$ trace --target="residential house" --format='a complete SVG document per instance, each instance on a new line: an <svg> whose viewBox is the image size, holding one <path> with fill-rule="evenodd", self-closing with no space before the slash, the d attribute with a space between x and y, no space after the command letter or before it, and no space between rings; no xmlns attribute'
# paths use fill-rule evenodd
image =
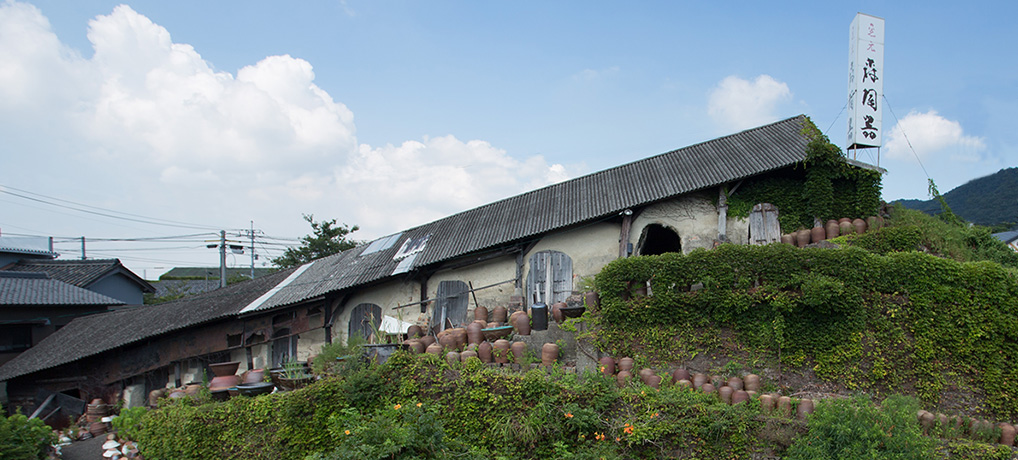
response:
<svg viewBox="0 0 1018 460"><path fill-rule="evenodd" d="M1000 240L1009 246L1013 250L1018 252L1018 230L1015 230L1006 232L996 233L993 236Z"/></svg>
<svg viewBox="0 0 1018 460"><path fill-rule="evenodd" d="M119 259L90 259L86 260L70 259L58 259L52 260L33 258L25 259L0 267L0 271L7 272L34 273L45 273L50 278L117 299L128 305L143 305L143 294L155 292L155 288L123 265Z"/></svg>

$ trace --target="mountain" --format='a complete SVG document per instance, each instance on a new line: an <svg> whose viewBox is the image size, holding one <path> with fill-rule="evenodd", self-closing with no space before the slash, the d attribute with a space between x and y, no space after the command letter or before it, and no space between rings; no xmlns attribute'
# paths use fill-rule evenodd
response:
<svg viewBox="0 0 1018 460"><path fill-rule="evenodd" d="M1014 227L1018 222L1018 167L1003 169L994 174L976 179L960 186L943 195L945 200L955 214L970 222L980 225ZM919 210L928 214L935 215L941 211L940 204L934 199L924 201L922 200L909 199L895 201L906 208Z"/></svg>

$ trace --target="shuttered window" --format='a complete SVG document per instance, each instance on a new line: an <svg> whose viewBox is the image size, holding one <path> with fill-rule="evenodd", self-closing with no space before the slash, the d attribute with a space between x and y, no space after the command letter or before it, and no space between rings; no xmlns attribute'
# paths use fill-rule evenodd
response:
<svg viewBox="0 0 1018 460"><path fill-rule="evenodd" d="M352 310L349 325L348 337L360 337L368 341L370 337L381 324L381 308L377 305L370 303L360 303Z"/></svg>
<svg viewBox="0 0 1018 460"><path fill-rule="evenodd" d="M468 302L468 295L469 288L466 282L459 281L440 281L436 297L436 301L432 324L439 325L438 330L443 330L452 327L458 327L466 324L466 318Z"/></svg>
<svg viewBox="0 0 1018 460"><path fill-rule="evenodd" d="M781 234L780 225L778 221L778 209L775 205L768 203L762 203L754 206L751 212L749 221L750 225L750 244L759 245L768 244L774 242L780 242Z"/></svg>
<svg viewBox="0 0 1018 460"><path fill-rule="evenodd" d="M531 304L538 301L548 304L565 301L572 293L572 265L570 257L564 253L556 251L541 251L531 256L529 263L529 272L527 278L527 302Z"/></svg>

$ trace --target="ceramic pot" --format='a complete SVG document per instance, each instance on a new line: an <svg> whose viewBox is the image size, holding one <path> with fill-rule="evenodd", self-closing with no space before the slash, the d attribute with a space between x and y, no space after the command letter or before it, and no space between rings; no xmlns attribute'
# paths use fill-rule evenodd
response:
<svg viewBox="0 0 1018 460"><path fill-rule="evenodd" d="M1001 430L1001 435L998 441L1000 445L1001 444L1005 446L1013 446L1015 442L1016 432L1016 428L1008 423L1001 423L997 425Z"/></svg>
<svg viewBox="0 0 1018 460"><path fill-rule="evenodd" d="M606 376L612 376L615 372L615 362L613 358L609 357L603 357L599 359L602 374Z"/></svg>
<svg viewBox="0 0 1018 460"><path fill-rule="evenodd" d="M708 383L708 375L701 373L696 373L693 377L692 381L695 388L700 389L704 385Z"/></svg>
<svg viewBox="0 0 1018 460"><path fill-rule="evenodd" d="M488 311L486 307L482 306L477 306L474 310L474 314L475 320L478 320L486 322L488 321Z"/></svg>
<svg viewBox="0 0 1018 460"><path fill-rule="evenodd" d="M755 374L749 374L744 377L744 389L747 391L759 391L760 387L760 376Z"/></svg>
<svg viewBox="0 0 1018 460"><path fill-rule="evenodd" d="M867 227L868 230L872 230L879 229L880 227L876 216L869 216L871 217L867 217L866 221Z"/></svg>
<svg viewBox="0 0 1018 460"><path fill-rule="evenodd" d="M732 402L732 396L735 390L731 387L726 385L719 388L718 393L722 402L731 406Z"/></svg>
<svg viewBox="0 0 1018 460"><path fill-rule="evenodd" d="M515 363L521 364L525 361L526 357L526 351L527 345L523 342L513 342L510 347Z"/></svg>
<svg viewBox="0 0 1018 460"><path fill-rule="evenodd" d="M471 344L479 344L484 339L483 334L481 331L484 328L477 322L472 322L466 326L467 342Z"/></svg>
<svg viewBox="0 0 1018 460"><path fill-rule="evenodd" d="M209 391L224 390L237 385L241 383L241 377L237 375L226 375L214 377L209 383Z"/></svg>
<svg viewBox="0 0 1018 460"><path fill-rule="evenodd" d="M264 381L265 371L264 369L252 369L247 371L242 374L242 383L246 384L251 383L255 383Z"/></svg>
<svg viewBox="0 0 1018 460"><path fill-rule="evenodd" d="M672 372L672 377L673 381L677 382L681 380L691 380L691 376L687 369L679 368Z"/></svg>
<svg viewBox="0 0 1018 460"><path fill-rule="evenodd" d="M624 357L619 360L618 367L619 371L627 371L631 372L635 365L635 361L631 358L627 357Z"/></svg>
<svg viewBox="0 0 1018 460"><path fill-rule="evenodd" d="M542 364L545 366L550 366L555 363L558 358L559 354L559 346L554 343L545 343L542 347Z"/></svg>
<svg viewBox="0 0 1018 460"><path fill-rule="evenodd" d="M513 324L515 331L521 335L530 335L531 331L531 326L530 319L525 312L520 311L516 317Z"/></svg>
<svg viewBox="0 0 1018 460"><path fill-rule="evenodd" d="M639 376L642 382L647 383L650 376L656 375L655 374L653 370L649 368L642 368L638 373Z"/></svg>
<svg viewBox="0 0 1018 460"><path fill-rule="evenodd" d="M422 340L418 339L412 339L405 342L410 348L414 354L419 354L424 353L427 347Z"/></svg>
<svg viewBox="0 0 1018 460"><path fill-rule="evenodd" d="M750 396L748 392L744 390L738 390L733 393L732 398L732 403L733 405L745 402L749 400Z"/></svg>
<svg viewBox="0 0 1018 460"><path fill-rule="evenodd" d="M622 387L626 385L631 377L631 372L622 370L616 375L616 379L619 386Z"/></svg>
<svg viewBox="0 0 1018 460"><path fill-rule="evenodd" d="M584 295L584 304L586 308L599 308L599 295L595 292L585 292Z"/></svg>
<svg viewBox="0 0 1018 460"><path fill-rule="evenodd" d="M454 366L457 363L461 361L461 357L459 352L451 351L446 353L445 357L447 362L450 366Z"/></svg>
<svg viewBox="0 0 1018 460"><path fill-rule="evenodd" d="M743 390L744 388L744 384L743 380L738 377L734 376L729 378L726 384L734 390L732 391Z"/></svg>
<svg viewBox="0 0 1018 460"><path fill-rule="evenodd" d="M707 394L711 394L715 393L716 389L714 385L710 383L705 383L704 385L700 387L700 390Z"/></svg>
<svg viewBox="0 0 1018 460"><path fill-rule="evenodd" d="M796 242L796 246L801 248L804 247L810 243L810 231L803 229L795 232Z"/></svg>
<svg viewBox="0 0 1018 460"><path fill-rule="evenodd" d="M788 418L792 416L791 409L791 398L787 396L780 396L777 400L776 411L777 409L777 415L783 417Z"/></svg>
<svg viewBox="0 0 1018 460"><path fill-rule="evenodd" d="M775 401L772 395L766 394L760 396L761 412L762 414L767 415L771 414L775 408Z"/></svg>
<svg viewBox="0 0 1018 460"><path fill-rule="evenodd" d="M407 331L407 335L408 339L412 339L419 338L423 336L423 329L418 325L411 325Z"/></svg>
<svg viewBox="0 0 1018 460"><path fill-rule="evenodd" d="M852 224L854 228L854 232L861 235L861 234L865 233L866 229L866 222L862 219L857 218L852 221Z"/></svg>
<svg viewBox="0 0 1018 460"><path fill-rule="evenodd" d="M780 238L781 243L790 245L795 246L795 239L794 235L790 234L782 234Z"/></svg>
<svg viewBox="0 0 1018 460"><path fill-rule="evenodd" d="M478 353L476 351L472 350L466 350L460 353L460 358L462 362L466 362L469 358L474 357L474 358L478 357Z"/></svg>
<svg viewBox="0 0 1018 460"><path fill-rule="evenodd" d="M208 365L209 368L213 373L216 377L222 376L226 376L235 375L239 367L240 363L239 361L230 362L211 364Z"/></svg>
<svg viewBox="0 0 1018 460"><path fill-rule="evenodd" d="M808 415L814 413L814 402L810 399L801 399L797 407L796 412L797 419L805 421L807 419Z"/></svg>
<svg viewBox="0 0 1018 460"><path fill-rule="evenodd" d="M492 313L493 321L500 324L507 322L507 311L506 307L500 305L495 307Z"/></svg>
<svg viewBox="0 0 1018 460"><path fill-rule="evenodd" d="M811 235L811 242L816 243L822 241L826 239L826 231L824 227L818 226L810 229Z"/></svg>
<svg viewBox="0 0 1018 460"><path fill-rule="evenodd" d="M520 310L516 311L515 311L510 314L508 320L509 324L515 326L516 318L522 314L527 314L523 311L518 311Z"/></svg>
<svg viewBox="0 0 1018 460"><path fill-rule="evenodd" d="M829 220L825 227L825 235L826 239L832 239L838 237L840 233L840 228L838 222L835 220Z"/></svg>
<svg viewBox="0 0 1018 460"><path fill-rule="evenodd" d="M686 379L683 379L676 381L676 384L680 386L688 389L692 389L693 388L693 384L690 380Z"/></svg>
<svg viewBox="0 0 1018 460"><path fill-rule="evenodd" d="M477 349L478 356L483 363L489 363L493 362L493 345L489 342L485 341L478 345L478 351Z"/></svg>
<svg viewBox="0 0 1018 460"><path fill-rule="evenodd" d="M456 337L450 333L440 334L438 341L438 345L440 345L442 349L447 350L452 350L458 348L459 343Z"/></svg>
<svg viewBox="0 0 1018 460"><path fill-rule="evenodd" d="M426 353L433 354L437 356L440 356L442 352L443 348L440 344L436 343L433 343L426 348Z"/></svg>
<svg viewBox="0 0 1018 460"><path fill-rule="evenodd" d="M556 323L562 323L565 318L562 309L567 307L567 304L564 302L559 302L552 305L552 315Z"/></svg>
<svg viewBox="0 0 1018 460"><path fill-rule="evenodd" d="M854 232L854 227L850 221L844 221L844 218L843 221L839 222L839 231L840 235L845 236L843 235L848 235Z"/></svg>
<svg viewBox="0 0 1018 460"><path fill-rule="evenodd" d="M423 344L426 350L428 346L429 346L435 343L436 343L436 339L434 336L430 335L426 335L420 339L422 344Z"/></svg>
<svg viewBox="0 0 1018 460"><path fill-rule="evenodd" d="M493 356L496 363L504 364L508 362L508 357L510 353L510 344L507 340L503 339L499 339L494 342L493 347Z"/></svg>
<svg viewBox="0 0 1018 460"><path fill-rule="evenodd" d="M662 381L662 377L658 375L654 374L654 375L649 376L645 384L651 387L656 389L660 387Z"/></svg>
<svg viewBox="0 0 1018 460"><path fill-rule="evenodd" d="M852 219L850 218L845 217L838 219L838 221L839 225L843 223L851 223Z"/></svg>

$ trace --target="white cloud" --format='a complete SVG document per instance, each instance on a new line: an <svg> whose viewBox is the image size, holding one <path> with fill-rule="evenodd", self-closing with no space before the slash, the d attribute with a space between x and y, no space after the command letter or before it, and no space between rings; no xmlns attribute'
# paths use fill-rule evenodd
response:
<svg viewBox="0 0 1018 460"><path fill-rule="evenodd" d="M897 159L912 159L913 155L908 143L914 148L915 154L924 159L946 155L950 160L973 163L982 160L981 152L986 148L984 140L978 137L965 135L960 123L940 116L934 109L924 113L912 111L898 122L890 132L884 150L888 158Z"/></svg>
<svg viewBox="0 0 1018 460"><path fill-rule="evenodd" d="M585 69L573 75L573 79L576 81L592 81L612 76L618 73L620 69L617 65L611 67L598 70L592 69Z"/></svg>
<svg viewBox="0 0 1018 460"><path fill-rule="evenodd" d="M127 210L157 212L168 218L190 221L245 223L252 218L280 233L295 236L307 233L301 212L361 225L363 237L383 234L567 178L566 167L549 164L541 157L516 158L482 140L461 141L450 134L376 148L357 143L353 113L316 84L312 63L285 55L267 57L232 74L217 70L190 45L173 43L170 32L124 4L90 21L87 35L95 50L87 59L60 42L42 13L31 4L0 2L0 137L8 140L5 150L24 152L11 160L27 171L47 171L47 193L72 198L84 189L72 187L85 179L92 185L78 200L104 200L104 206Z"/></svg>
<svg viewBox="0 0 1018 460"><path fill-rule="evenodd" d="M708 115L725 131L736 131L750 128L775 121L779 118L777 114L779 105L790 100L792 95L786 83L778 81L768 75L759 75L752 81L733 76L729 76L720 81L710 92L708 98Z"/></svg>

